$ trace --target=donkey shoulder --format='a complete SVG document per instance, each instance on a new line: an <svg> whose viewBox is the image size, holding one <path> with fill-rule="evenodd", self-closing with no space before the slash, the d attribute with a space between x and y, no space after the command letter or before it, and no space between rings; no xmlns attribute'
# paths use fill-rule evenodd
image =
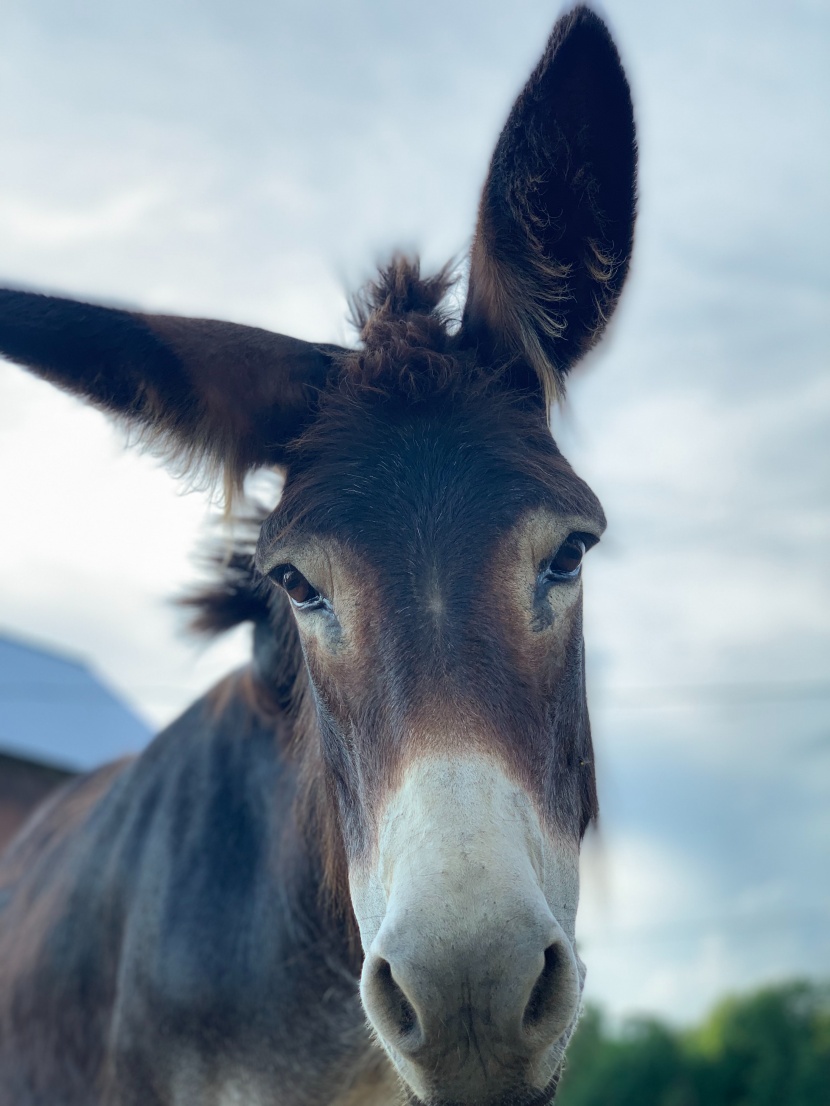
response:
<svg viewBox="0 0 830 1106"><path fill-rule="evenodd" d="M7 1065L22 1079L21 1054L31 1054L31 1087L21 1088L19 1102L40 1101L37 1055L56 1053L73 1059L85 1086L100 1079L114 1051L133 1052L137 1024L144 1023L144 1038L195 1036L208 1049L265 1010L274 1022L274 989L290 992L278 974L289 922L279 907L291 866L279 852L290 852L290 815L297 775L284 751L290 744L290 719L263 709L262 691L249 668L229 676L158 736L139 757L114 763L68 783L36 814L0 862L0 1081Z"/></svg>

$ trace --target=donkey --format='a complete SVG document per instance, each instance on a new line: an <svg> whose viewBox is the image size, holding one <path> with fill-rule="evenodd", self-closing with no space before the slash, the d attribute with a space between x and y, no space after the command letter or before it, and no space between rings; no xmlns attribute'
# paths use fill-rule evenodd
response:
<svg viewBox="0 0 830 1106"><path fill-rule="evenodd" d="M0 347L7 357L130 424L176 463L221 474L232 493L257 466L284 471L284 492L248 550L237 550L212 593L199 597L201 627L215 631L247 619L254 623L252 661L194 704L141 754L74 781L42 808L8 850L0 867L0 1105L9 1106L546 1106L553 1100L585 979L574 938L580 841L598 806L585 688L581 611L582 559L606 525L600 503L556 448L547 416L571 366L597 341L618 300L629 267L634 225L636 148L630 92L612 39L601 19L581 5L560 18L498 141L481 200L463 314L453 321L446 305L450 270L424 278L417 263L398 256L356 300L359 348L318 345L232 323L141 314L13 290L0 296Z"/></svg>

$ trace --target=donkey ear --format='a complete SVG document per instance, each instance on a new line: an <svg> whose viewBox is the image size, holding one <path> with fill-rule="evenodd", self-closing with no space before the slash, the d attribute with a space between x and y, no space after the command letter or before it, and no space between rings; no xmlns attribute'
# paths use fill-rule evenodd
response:
<svg viewBox="0 0 830 1106"><path fill-rule="evenodd" d="M512 378L523 387L542 385L547 402L559 395L567 371L597 340L614 309L627 274L632 245L636 195L636 143L630 91L611 35L599 17L581 5L557 21L543 56L513 108L497 144L484 189L471 258L470 285L460 338L483 349L493 358L513 359Z"/></svg>
<svg viewBox="0 0 830 1106"><path fill-rule="evenodd" d="M313 413L316 393L324 386L338 347L318 345L251 327L218 321L136 313L20 291L0 290L0 353L46 379L139 428L145 438L185 468L224 467L227 486L238 485L249 468L283 462L288 443L299 434Z"/></svg>

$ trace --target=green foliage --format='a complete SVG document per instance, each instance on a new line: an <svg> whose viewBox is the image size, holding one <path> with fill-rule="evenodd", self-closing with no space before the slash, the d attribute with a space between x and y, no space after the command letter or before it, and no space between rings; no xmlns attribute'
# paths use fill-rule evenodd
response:
<svg viewBox="0 0 830 1106"><path fill-rule="evenodd" d="M556 1106L830 1106L830 988L803 983L791 983L721 1002L698 1029L678 1032L653 1019L631 1019L618 1031L609 1030L598 1008L587 1006L568 1052L568 1064Z"/></svg>

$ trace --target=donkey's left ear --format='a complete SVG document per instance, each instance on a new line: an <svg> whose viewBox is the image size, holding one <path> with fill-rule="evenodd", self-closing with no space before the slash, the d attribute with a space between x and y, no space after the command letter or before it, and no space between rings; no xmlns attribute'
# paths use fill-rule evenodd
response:
<svg viewBox="0 0 830 1106"><path fill-rule="evenodd" d="M627 274L632 246L636 196L636 141L631 96L615 45L604 22L586 7L578 6L557 22L542 59L515 104L497 144L484 189L471 258L470 285L460 338L490 358L512 360L511 379L523 386L542 387L548 402L561 392L565 374L597 340L614 309Z"/></svg>
<svg viewBox="0 0 830 1106"><path fill-rule="evenodd" d="M143 439L156 446L181 469L222 468L227 489L238 484L250 468L284 463L289 442L299 436L314 413L318 393L324 386L340 347L317 345L257 328L220 321L145 314L15 290L0 290L0 353L139 430Z"/></svg>

